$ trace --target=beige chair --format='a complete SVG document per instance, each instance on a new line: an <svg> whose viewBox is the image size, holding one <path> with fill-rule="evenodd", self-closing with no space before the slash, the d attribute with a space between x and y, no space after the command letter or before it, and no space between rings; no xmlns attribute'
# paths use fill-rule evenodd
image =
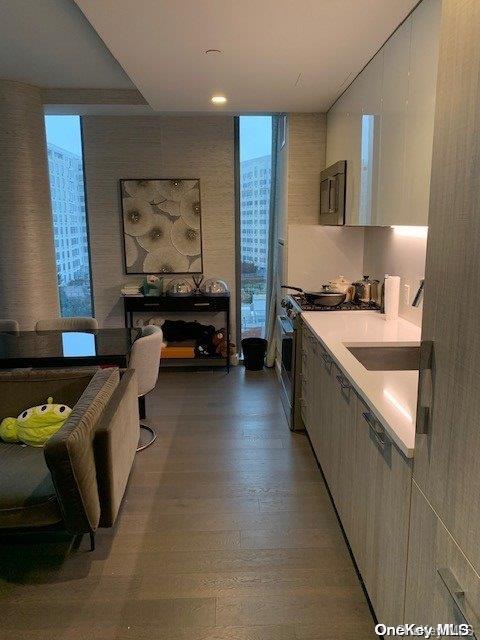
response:
<svg viewBox="0 0 480 640"><path fill-rule="evenodd" d="M38 320L34 329L38 332L45 331L51 331L51 330L79 332L83 331L88 332L92 332L98 330L98 322L95 318L87 317L68 317L63 318L55 318Z"/></svg>
<svg viewBox="0 0 480 640"><path fill-rule="evenodd" d="M163 342L163 333L160 327L152 325L148 325L142 329L142 335L133 344L130 355L129 368L134 369L137 374L140 420L145 419L146 415L145 400L145 395L154 389L158 378L161 353ZM140 421L140 427L151 434L150 440L145 444L138 446L137 451L144 450L154 442L156 438L156 434L153 428L145 424Z"/></svg>
<svg viewBox="0 0 480 640"><path fill-rule="evenodd" d="M13 332L18 333L19 331L19 324L17 321L9 319L0 319L0 332Z"/></svg>

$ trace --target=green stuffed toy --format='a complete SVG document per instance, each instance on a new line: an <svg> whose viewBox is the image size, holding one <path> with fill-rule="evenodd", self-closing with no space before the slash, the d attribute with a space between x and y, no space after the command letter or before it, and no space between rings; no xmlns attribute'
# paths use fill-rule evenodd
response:
<svg viewBox="0 0 480 640"><path fill-rule="evenodd" d="M5 418L0 424L0 437L3 441L13 443L21 442L34 447L43 447L47 440L61 428L73 410L64 404L53 404L53 398L49 397L46 404L30 408L24 411L16 418Z"/></svg>

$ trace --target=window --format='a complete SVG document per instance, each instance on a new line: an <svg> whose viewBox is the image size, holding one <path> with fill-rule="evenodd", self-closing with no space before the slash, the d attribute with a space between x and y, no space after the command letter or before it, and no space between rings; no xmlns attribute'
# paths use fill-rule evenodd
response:
<svg viewBox="0 0 480 640"><path fill-rule="evenodd" d="M86 227L85 201L83 171L83 159L80 124L80 118L76 116L45 116L49 171L53 218L53 224L61 317L82 316L89 316L93 315L91 288L90 268ZM73 261L70 256L76 256Z"/></svg>
<svg viewBox="0 0 480 640"><path fill-rule="evenodd" d="M241 329L242 337L265 337L267 299L268 248L269 236L268 232L270 212L271 158L272 136L272 116L240 116L239 121L240 231L241 270L240 275L241 307Z"/></svg>

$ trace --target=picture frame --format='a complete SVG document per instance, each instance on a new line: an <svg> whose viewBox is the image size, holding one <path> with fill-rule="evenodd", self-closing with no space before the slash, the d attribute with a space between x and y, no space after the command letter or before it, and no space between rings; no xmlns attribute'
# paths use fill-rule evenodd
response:
<svg viewBox="0 0 480 640"><path fill-rule="evenodd" d="M125 274L136 275L203 274L203 254L200 180L196 178L121 178L119 183L122 223Z"/></svg>

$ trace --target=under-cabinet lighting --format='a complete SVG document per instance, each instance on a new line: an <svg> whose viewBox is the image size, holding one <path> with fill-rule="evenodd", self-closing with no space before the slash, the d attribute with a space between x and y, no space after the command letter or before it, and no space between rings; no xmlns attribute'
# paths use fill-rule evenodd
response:
<svg viewBox="0 0 480 640"><path fill-rule="evenodd" d="M227 98L225 96L221 95L215 95L211 97L211 102L215 104L224 104L227 102Z"/></svg>
<svg viewBox="0 0 480 640"><path fill-rule="evenodd" d="M399 401L388 389L383 389L383 394L390 403L406 418L411 422L413 422L412 416L410 413Z"/></svg>
<svg viewBox="0 0 480 640"><path fill-rule="evenodd" d="M407 237L423 238L427 238L428 232L428 226L400 226L396 225L391 227L396 235Z"/></svg>

